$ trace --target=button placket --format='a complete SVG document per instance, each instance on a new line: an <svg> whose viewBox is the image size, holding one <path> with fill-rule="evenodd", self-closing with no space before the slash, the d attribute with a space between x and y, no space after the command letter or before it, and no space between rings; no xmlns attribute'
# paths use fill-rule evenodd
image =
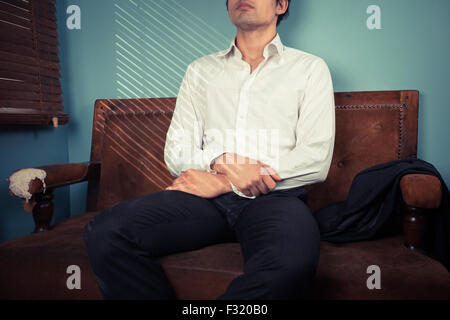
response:
<svg viewBox="0 0 450 320"><path fill-rule="evenodd" d="M235 136L236 138L236 146L239 154L239 150L244 153L245 153L249 150L245 150L246 142L246 123L248 111L249 103L249 94L250 88L255 80L256 77L265 61L258 66L254 72L247 77L247 80L245 80L240 93L239 103L237 115Z"/></svg>
<svg viewBox="0 0 450 320"><path fill-rule="evenodd" d="M248 98L248 93L249 87L251 83L251 78L246 80L241 90L239 102L237 122L236 125L236 141L237 151L239 155L245 153L246 134L245 130L246 126L246 118L248 110L249 99Z"/></svg>
<svg viewBox="0 0 450 320"><path fill-rule="evenodd" d="M249 90L256 76L252 75L244 84L241 90L239 102L238 113L238 119L244 120L246 116L248 111L249 101Z"/></svg>

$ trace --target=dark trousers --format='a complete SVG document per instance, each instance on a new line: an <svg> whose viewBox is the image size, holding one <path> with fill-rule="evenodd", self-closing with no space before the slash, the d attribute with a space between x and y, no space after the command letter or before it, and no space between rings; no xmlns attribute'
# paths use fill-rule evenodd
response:
<svg viewBox="0 0 450 320"><path fill-rule="evenodd" d="M303 186L286 190L273 191L253 199L242 198L231 192L212 199L207 199L178 190L166 190L137 197L117 204L101 212L87 223L83 231L83 235L87 248L89 258L99 287L105 299L175 299L175 294L157 258L169 254L199 249L209 245L228 242L239 242L241 247L244 260L244 273L233 280L227 289L218 299L292 299L301 298L313 280L319 258L320 238L319 230L307 202L307 194Z"/></svg>

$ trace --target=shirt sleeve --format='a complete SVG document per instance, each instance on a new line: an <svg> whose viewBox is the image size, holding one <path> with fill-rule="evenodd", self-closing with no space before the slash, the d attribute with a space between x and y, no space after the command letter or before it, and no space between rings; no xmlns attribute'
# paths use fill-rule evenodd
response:
<svg viewBox="0 0 450 320"><path fill-rule="evenodd" d="M223 146L210 144L206 148L202 148L203 142L204 127L198 108L194 102L194 87L193 80L196 72L190 63L183 78L178 94L174 111L170 125L166 135L164 151L164 160L171 175L177 177L189 169L194 169L214 173L210 166L211 162L223 153Z"/></svg>
<svg viewBox="0 0 450 320"><path fill-rule="evenodd" d="M334 147L335 133L335 109L334 92L331 75L327 65L323 59L319 58L312 65L302 100L300 103L300 109L298 121L296 127L296 144L294 148L288 152L277 157L271 157L266 163L274 169L282 179L286 179L291 178L305 185L321 182L326 179L331 164Z"/></svg>

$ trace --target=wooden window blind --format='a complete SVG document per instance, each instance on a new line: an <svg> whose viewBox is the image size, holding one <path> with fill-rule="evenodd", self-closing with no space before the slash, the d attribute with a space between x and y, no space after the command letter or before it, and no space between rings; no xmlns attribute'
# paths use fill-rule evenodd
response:
<svg viewBox="0 0 450 320"><path fill-rule="evenodd" d="M66 124L70 118L63 110L62 99L62 92L60 82L60 68L58 52L58 39L55 0L0 0L0 124L19 125L51 125Z"/></svg>

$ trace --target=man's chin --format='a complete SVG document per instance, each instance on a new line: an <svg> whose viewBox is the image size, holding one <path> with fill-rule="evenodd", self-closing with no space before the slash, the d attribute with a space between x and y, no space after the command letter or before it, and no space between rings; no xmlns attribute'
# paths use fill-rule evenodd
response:
<svg viewBox="0 0 450 320"><path fill-rule="evenodd" d="M236 23L235 26L239 29L246 31L250 31L255 30L260 28L261 26L262 25L251 22L239 22L241 23Z"/></svg>

